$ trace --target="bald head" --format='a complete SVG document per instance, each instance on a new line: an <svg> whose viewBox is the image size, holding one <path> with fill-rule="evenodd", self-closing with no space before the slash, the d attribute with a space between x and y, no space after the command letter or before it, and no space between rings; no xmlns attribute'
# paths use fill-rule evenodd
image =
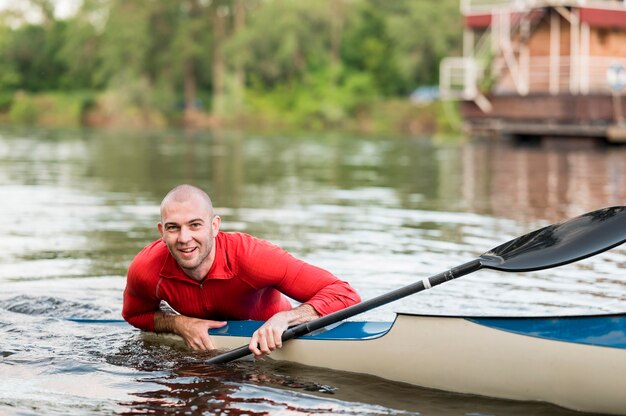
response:
<svg viewBox="0 0 626 416"><path fill-rule="evenodd" d="M220 217L214 214L211 200L205 192L195 186L187 185L179 185L170 191L164 198L161 204L161 221L157 226L163 241L167 246L172 256L187 275L196 280L200 281L206 277L213 263L215 252L215 240L219 231Z"/></svg>
<svg viewBox="0 0 626 416"><path fill-rule="evenodd" d="M207 209L210 216L213 216L213 207L212 202L208 194L201 189L192 185L183 184L177 186L167 193L162 202L160 207L161 219L162 221L163 219L166 208L173 203L177 203L192 202L200 207Z"/></svg>

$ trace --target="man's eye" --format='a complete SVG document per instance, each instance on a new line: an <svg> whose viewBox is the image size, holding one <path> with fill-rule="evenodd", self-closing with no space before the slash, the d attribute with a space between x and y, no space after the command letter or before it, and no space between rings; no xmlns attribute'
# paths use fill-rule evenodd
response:
<svg viewBox="0 0 626 416"><path fill-rule="evenodd" d="M180 227L171 225L166 227L166 231L174 231L178 230L178 228Z"/></svg>
<svg viewBox="0 0 626 416"><path fill-rule="evenodd" d="M201 227L203 225L200 223L192 223L191 226L191 228L195 228L196 229Z"/></svg>

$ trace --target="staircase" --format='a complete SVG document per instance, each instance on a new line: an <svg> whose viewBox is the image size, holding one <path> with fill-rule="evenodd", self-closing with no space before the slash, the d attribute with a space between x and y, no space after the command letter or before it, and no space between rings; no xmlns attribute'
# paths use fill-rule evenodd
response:
<svg viewBox="0 0 626 416"><path fill-rule="evenodd" d="M450 99L473 100L483 112L487 113L491 112L491 105L487 98L483 95L481 91L490 91L492 86L506 73L511 74L517 93L525 96L528 92L528 75L523 69L528 67L523 63L528 57L525 47L531 35L546 13L544 8L521 7L520 2L500 2L500 6L490 10L491 23L478 40L470 45L465 45L464 57L449 57L442 60L440 67L440 94L443 99Z"/></svg>

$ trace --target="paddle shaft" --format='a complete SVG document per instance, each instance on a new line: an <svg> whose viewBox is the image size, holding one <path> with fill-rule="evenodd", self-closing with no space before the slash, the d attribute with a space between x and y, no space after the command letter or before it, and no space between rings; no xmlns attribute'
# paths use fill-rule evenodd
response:
<svg viewBox="0 0 626 416"><path fill-rule="evenodd" d="M293 338L302 336L327 326L375 308L411 295L440 284L468 274L481 269L483 266L479 258L471 261L444 272L419 281L360 303L351 306L320 318L313 320L309 322L300 324L288 329L283 333L282 338L283 342ZM206 362L209 364L217 364L226 363L246 356L252 353L246 345L213 357Z"/></svg>
<svg viewBox="0 0 626 416"><path fill-rule="evenodd" d="M282 336L283 341L298 337L350 317L396 300L468 274L483 268L509 272L535 271L563 265L589 257L626 242L626 206L614 206L590 212L560 223L550 225L519 237L492 249L474 260L434 276L422 280L372 299L336 312L321 318L289 328ZM246 345L239 348L212 358L207 362L214 364L228 362L245 356L251 353Z"/></svg>

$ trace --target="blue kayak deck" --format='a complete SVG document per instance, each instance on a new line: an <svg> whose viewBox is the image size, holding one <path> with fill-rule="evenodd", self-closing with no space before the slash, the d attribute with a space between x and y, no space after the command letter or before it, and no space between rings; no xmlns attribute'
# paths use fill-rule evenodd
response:
<svg viewBox="0 0 626 416"><path fill-rule="evenodd" d="M481 317L438 317L454 319L464 319L482 326L505 331L521 335L566 342L615 348L626 348L626 314L611 315L552 317L517 317L503 318ZM350 322L336 324L300 338L306 339L327 340L365 340L378 338L386 334L393 327L393 322ZM258 321L229 321L227 326L211 331L211 335L222 336L235 336L248 337L263 324ZM405 315L414 316L418 319L427 315Z"/></svg>
<svg viewBox="0 0 626 416"><path fill-rule="evenodd" d="M377 338L387 333L393 325L393 322L355 322L349 321L331 325L298 338L322 340L364 340ZM228 324L222 328L209 330L211 335L222 336L234 336L249 337L264 323L261 321L228 321Z"/></svg>
<svg viewBox="0 0 626 416"><path fill-rule="evenodd" d="M567 342L624 349L626 348L626 314L617 314L615 315L581 316L561 317L517 318L465 318L471 321L481 325L522 335Z"/></svg>

